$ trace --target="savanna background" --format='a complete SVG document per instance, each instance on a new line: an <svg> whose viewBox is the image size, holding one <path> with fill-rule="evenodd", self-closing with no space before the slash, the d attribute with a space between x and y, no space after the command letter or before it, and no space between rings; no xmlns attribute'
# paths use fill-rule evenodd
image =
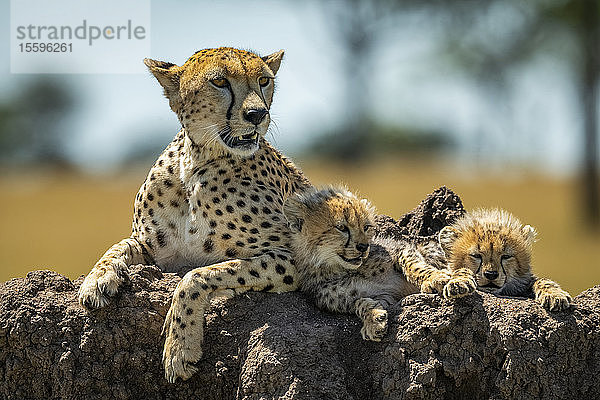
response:
<svg viewBox="0 0 600 400"><path fill-rule="evenodd" d="M264 55L282 48L287 52L280 71L268 139L294 160L315 184L342 182L372 200L380 212L397 217L415 207L426 194L444 184L461 196L467 208L502 206L539 230L534 266L538 274L558 280L573 295L600 282L600 208L598 170L598 83L600 75L600 2L591 0L495 0L485 1L449 0L227 1L191 1L151 2L151 57L180 64L198 49L225 45L252 49ZM11 74L8 57L0 57L0 281L22 276L32 269L52 269L73 278L86 273L109 246L129 235L133 198L153 161L180 128L151 74ZM9 55L9 2L1 2L0 52ZM128 55L114 54L114 62Z"/></svg>

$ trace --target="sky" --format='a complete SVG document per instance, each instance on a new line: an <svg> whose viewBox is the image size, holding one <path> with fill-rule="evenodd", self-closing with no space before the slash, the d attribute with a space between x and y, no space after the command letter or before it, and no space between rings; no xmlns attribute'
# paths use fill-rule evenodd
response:
<svg viewBox="0 0 600 400"><path fill-rule="evenodd" d="M581 126L574 107L574 94L566 67L554 58L540 56L523 68L515 71L508 82L511 95L506 109L499 109L491 102L483 100L484 90L466 76L453 70L441 60L435 29L427 26L427 19L408 17L381 38L371 61L372 81L367 94L372 112L381 121L427 130L443 131L460 144L454 158L459 162L485 156L491 164L524 163L551 174L562 174L575 170ZM344 118L345 104L352 99L344 98L343 81L340 72L344 59L328 16L319 2L267 1L188 1L150 2L150 44L148 57L180 64L196 51L203 48L229 46L254 50L263 55L282 49L287 52L278 75L278 88L271 113L275 124L271 141L286 153L295 154L315 136L333 128ZM75 133L68 151L75 162L89 171L105 171L115 167L127 153L128 147L147 142L161 142L166 145L179 128L175 115L171 112L158 84L144 68L140 58L138 72L125 74L57 74L57 78L77 91L80 101L68 124ZM10 56L0 57L0 98L8 98L33 75L10 73ZM0 52L10 55L10 1L2 0L0 4ZM132 56L126 51L113 51L105 55L112 63L129 62ZM490 139L483 143L477 138L484 131Z"/></svg>

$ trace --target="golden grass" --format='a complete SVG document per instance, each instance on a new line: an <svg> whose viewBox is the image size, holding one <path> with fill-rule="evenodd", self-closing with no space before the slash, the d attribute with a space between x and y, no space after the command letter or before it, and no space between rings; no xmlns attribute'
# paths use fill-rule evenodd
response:
<svg viewBox="0 0 600 400"><path fill-rule="evenodd" d="M332 164L320 161L306 161L298 163L315 184L346 183L350 188L371 199L380 212L396 217L415 207L424 196L439 186L446 185L460 195L467 208L482 207L503 207L538 229L540 239L535 248L535 269L538 274L554 279L573 294L600 283L600 234L588 234L578 222L580 217L575 181L551 179L530 174L500 178L494 175L466 175L444 165L386 159L366 162L361 166ZM0 178L0 266L0 281L21 276L34 269L53 269L72 278L87 273L94 263L110 245L129 235L133 199L145 175L145 171L111 177L92 177L69 174L22 174Z"/></svg>

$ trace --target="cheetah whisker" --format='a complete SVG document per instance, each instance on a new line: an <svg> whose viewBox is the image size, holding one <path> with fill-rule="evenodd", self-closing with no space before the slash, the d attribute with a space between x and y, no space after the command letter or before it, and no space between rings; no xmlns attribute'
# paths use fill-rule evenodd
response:
<svg viewBox="0 0 600 400"><path fill-rule="evenodd" d="M273 124L269 125L269 126L267 130L267 134L269 134L275 144L277 144L277 140L275 135L272 130L276 130L278 135L279 133L280 135L280 129L277 123L273 117L271 115L271 123Z"/></svg>

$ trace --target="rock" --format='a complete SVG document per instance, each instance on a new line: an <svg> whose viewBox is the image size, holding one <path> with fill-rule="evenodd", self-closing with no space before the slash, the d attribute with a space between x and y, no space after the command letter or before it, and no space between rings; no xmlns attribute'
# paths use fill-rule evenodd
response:
<svg viewBox="0 0 600 400"><path fill-rule="evenodd" d="M461 199L451 190L444 186L429 194L414 210L402 216L398 222L386 215L380 215L376 217L377 229L378 235L415 241L429 240L437 234L444 226L448 225L465 213Z"/></svg>
<svg viewBox="0 0 600 400"><path fill-rule="evenodd" d="M273 294L251 293L228 300L217 298L206 316L205 358L198 364L199 373L188 381L169 384L164 378L161 363L163 318L170 304L170 296L180 278L176 274L163 273L155 267L138 265L131 268L131 279L108 307L89 314L77 305L77 290L83 278L73 282L52 271L33 271L23 279L14 279L0 285L0 397L7 399L182 399L187 398L210 399L559 399L600 398L600 286L587 290L575 298L573 310L559 313L549 313L532 300L501 298L480 292L456 301L447 301L437 295L418 294L407 297L391 310L389 333L380 344L361 340L359 319L354 316L328 313L316 309L302 293ZM459 197L442 187L397 223L388 217L379 217L380 234L418 239L433 235L444 225L463 212Z"/></svg>

